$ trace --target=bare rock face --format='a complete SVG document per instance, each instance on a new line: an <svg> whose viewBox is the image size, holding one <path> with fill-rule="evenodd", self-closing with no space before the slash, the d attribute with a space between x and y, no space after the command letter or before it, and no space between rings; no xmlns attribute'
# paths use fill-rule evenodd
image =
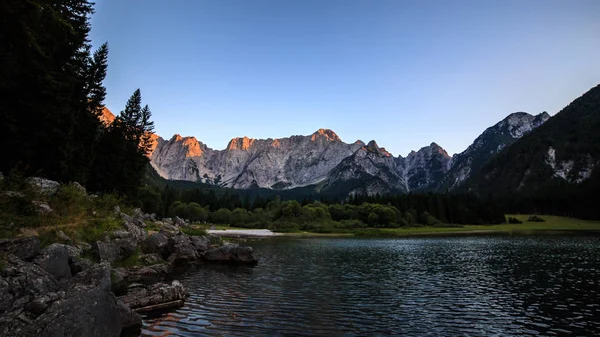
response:
<svg viewBox="0 0 600 337"><path fill-rule="evenodd" d="M168 141L160 139L151 159L151 164L163 178L206 182L236 188L247 188L253 186L272 188L290 188L318 183L326 178L330 170L359 148L360 144L346 144L331 130L321 129L308 136L294 136L287 138L259 140L245 137L232 139L225 150L213 150L192 137L183 137L176 135Z"/></svg>
<svg viewBox="0 0 600 337"><path fill-rule="evenodd" d="M39 238L34 236L34 237L21 238L15 239L0 239L0 252L7 254L12 254L21 259L25 260L29 260L38 255L40 251L40 242Z"/></svg>
<svg viewBox="0 0 600 337"><path fill-rule="evenodd" d="M156 139L156 146L151 156L151 165L163 178L207 183L231 188L247 188L256 187L278 189L286 189L318 184L322 188L340 188L349 194L358 193L374 194L379 193L437 190L445 191L456 187L493 155L525 134L544 123L550 117L546 112L535 116L522 112L512 114L483 133L467 150L453 158L447 154L445 150L435 143L412 152L406 157L394 157L374 141L365 144L361 141L345 144L332 130L320 129L309 136L294 136L278 139L254 139L246 137L232 139L225 150L213 150L193 137L173 136L170 140Z"/></svg>
<svg viewBox="0 0 600 337"><path fill-rule="evenodd" d="M31 177L27 179L27 181L31 186L37 189L43 194L51 195L56 193L57 192L60 185L58 182L43 178L39 177Z"/></svg>
<svg viewBox="0 0 600 337"><path fill-rule="evenodd" d="M259 140L245 137L232 139L226 150L218 151L209 148L192 137L175 136L168 141L161 140L151 158L151 164L162 177L169 179L196 181L236 188L260 187L278 189L285 189L321 183L324 188L344 188L348 194L361 193L372 194L394 192L407 192L414 190L434 189L438 186L443 174L447 173L451 157L435 143L410 154L407 158L395 157L374 141L365 144L360 141L350 144L345 143L331 130L321 129L308 136L293 136L288 138Z"/></svg>
<svg viewBox="0 0 600 337"><path fill-rule="evenodd" d="M458 154L454 155L449 170L440 185L442 191L454 189L458 187L475 172L478 172L491 157L508 146L514 143L524 135L546 122L550 117L549 113L544 112L535 116L524 112L517 112L511 114L501 121L485 130L466 150Z"/></svg>
<svg viewBox="0 0 600 337"><path fill-rule="evenodd" d="M399 171L405 178L408 185L408 189L411 191L436 190L447 172L451 161L452 157L448 155L446 151L436 143L431 143L429 146L421 148L419 151L410 153L407 157L399 160Z"/></svg>

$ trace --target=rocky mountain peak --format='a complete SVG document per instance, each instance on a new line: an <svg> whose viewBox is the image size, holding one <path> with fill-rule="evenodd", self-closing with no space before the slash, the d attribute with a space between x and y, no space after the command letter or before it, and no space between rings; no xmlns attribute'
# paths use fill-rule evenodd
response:
<svg viewBox="0 0 600 337"><path fill-rule="evenodd" d="M316 141L318 139L323 139L327 141L341 141L340 137L333 131L329 129L325 129L321 128L315 132L311 135L311 139L312 141Z"/></svg>
<svg viewBox="0 0 600 337"><path fill-rule="evenodd" d="M449 156L446 150L436 143L434 142L432 142L429 147L430 148L432 153L437 153L447 158L451 158L450 154Z"/></svg>
<svg viewBox="0 0 600 337"><path fill-rule="evenodd" d="M106 126L110 125L114 120L116 118L114 114L106 107L103 107L103 108L100 115L99 116L100 121Z"/></svg>
<svg viewBox="0 0 600 337"><path fill-rule="evenodd" d="M380 148L376 142L375 140L371 140L367 145L363 145L363 147L362 148L368 152L376 154L380 156L389 157L393 156L384 148Z"/></svg>
<svg viewBox="0 0 600 337"><path fill-rule="evenodd" d="M228 150L241 150L245 151L247 150L255 143L256 139L245 137L237 137L232 139L229 143L227 147Z"/></svg>
<svg viewBox="0 0 600 337"><path fill-rule="evenodd" d="M497 124L501 128L506 127L510 135L514 138L521 138L524 134L529 132L543 123L551 117L546 111L536 116L530 114L525 112L515 112L506 117L504 120Z"/></svg>

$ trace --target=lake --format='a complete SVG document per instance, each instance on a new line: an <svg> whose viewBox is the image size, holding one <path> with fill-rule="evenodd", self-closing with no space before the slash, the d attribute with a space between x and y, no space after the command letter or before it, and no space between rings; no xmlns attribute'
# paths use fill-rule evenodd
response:
<svg viewBox="0 0 600 337"><path fill-rule="evenodd" d="M398 239L312 238L275 238L249 242L259 257L259 264L254 267L222 265L200 266L177 277L192 294L183 307L169 313L144 317L143 336L372 336L380 335L430 336L600 335L600 238L575 236L550 236L498 236Z"/></svg>

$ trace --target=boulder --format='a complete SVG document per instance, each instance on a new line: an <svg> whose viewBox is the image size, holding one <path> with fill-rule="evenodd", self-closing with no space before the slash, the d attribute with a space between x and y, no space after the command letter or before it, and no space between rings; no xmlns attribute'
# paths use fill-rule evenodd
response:
<svg viewBox="0 0 600 337"><path fill-rule="evenodd" d="M147 232L143 229L146 225L142 222L144 221L137 220L135 220L130 221L124 221L123 225L130 234L132 239L137 243L144 241L147 237Z"/></svg>
<svg viewBox="0 0 600 337"><path fill-rule="evenodd" d="M143 254L139 256L139 261L141 265L149 266L153 265L166 263L166 262L162 257L161 255L157 254Z"/></svg>
<svg viewBox="0 0 600 337"><path fill-rule="evenodd" d="M38 237L33 236L33 237L22 238L12 239L0 239L0 252L7 254L12 254L23 260L29 260L39 254L40 250L40 241Z"/></svg>
<svg viewBox="0 0 600 337"><path fill-rule="evenodd" d="M201 253L210 249L210 241L207 237L203 236L190 236L190 239L192 244L199 253Z"/></svg>
<svg viewBox="0 0 600 337"><path fill-rule="evenodd" d="M71 269L69 263L69 252L64 244L54 243L42 250L40 255L35 258L34 262L56 278L56 279L69 278L72 276Z"/></svg>
<svg viewBox="0 0 600 337"><path fill-rule="evenodd" d="M31 177L26 180L28 184L36 189L43 194L48 195L52 195L57 192L60 185L58 182L43 178L39 177Z"/></svg>
<svg viewBox="0 0 600 337"><path fill-rule="evenodd" d="M93 262L87 259L83 258L78 258L70 263L70 266L72 275L76 275L81 272L89 269L93 267Z"/></svg>
<svg viewBox="0 0 600 337"><path fill-rule="evenodd" d="M70 237L65 234L62 230L61 230L56 233L58 239L59 239L65 242L70 242L72 241Z"/></svg>
<svg viewBox="0 0 600 337"><path fill-rule="evenodd" d="M119 336L126 324L130 324L131 317L120 305L113 293L100 288L91 286L76 285L67 292L65 297L55 302L41 315L34 322L37 331L36 335L44 337L73 336L100 337Z"/></svg>
<svg viewBox="0 0 600 337"><path fill-rule="evenodd" d="M110 263L114 262L118 259L119 255L119 249L116 245L111 242L96 241L93 245L93 250L96 257L102 262L106 261Z"/></svg>
<svg viewBox="0 0 600 337"><path fill-rule="evenodd" d="M175 216L174 220L173 218L174 225L181 227L185 227L187 225L185 221L177 216Z"/></svg>
<svg viewBox="0 0 600 337"><path fill-rule="evenodd" d="M169 240L168 240L167 236L162 233L155 233L151 235L146 239L142 242L141 247L143 252L149 254L157 254L163 257L167 257Z"/></svg>
<svg viewBox="0 0 600 337"><path fill-rule="evenodd" d="M100 264L79 273L65 282L58 282L54 276L35 263L27 262L11 254L4 256L4 266L0 270L0 336L16 336L21 337L46 336L50 337L67 336L112 336L117 337L127 328L138 328L142 325L140 316L120 302L111 291L110 266L106 263ZM57 252L64 256L67 249L63 244L48 247L42 251L42 259Z"/></svg>
<svg viewBox="0 0 600 337"><path fill-rule="evenodd" d="M196 249L192 243L189 236L181 233L180 234L169 237L168 251L169 253L168 261L175 264L192 261L198 259L199 256Z"/></svg>
<svg viewBox="0 0 600 337"><path fill-rule="evenodd" d="M220 247L211 249L203 253L203 258L208 261L221 262L242 263L253 264L257 264L258 262L257 258L254 256L253 251L251 247L244 246L240 246L237 244L226 244Z"/></svg>
<svg viewBox="0 0 600 337"><path fill-rule="evenodd" d="M118 251L117 260L122 260L127 258L135 253L137 249L137 245L136 242L131 239L115 239L112 243L117 247Z"/></svg>
<svg viewBox="0 0 600 337"><path fill-rule="evenodd" d="M96 287L106 291L111 291L111 273L112 269L108 263L104 262L104 263L95 264L90 269L83 271L79 273L71 279L71 284L77 284Z"/></svg>
<svg viewBox="0 0 600 337"><path fill-rule="evenodd" d="M124 303L124 304L133 309L142 311L147 308L165 308L170 305L175 306L181 305L187 296L187 292L181 283L177 281L174 281L170 284L162 283L158 283L145 287L147 286L133 284L129 289L127 294L118 298Z"/></svg>
<svg viewBox="0 0 600 337"><path fill-rule="evenodd" d="M119 314L123 319L123 323L122 327L121 336L137 336L142 326L142 320L140 315L136 312L127 306L121 301L117 299Z"/></svg>
<svg viewBox="0 0 600 337"><path fill-rule="evenodd" d="M41 201L34 201L36 200L32 201L33 206L34 206L37 213L43 215L48 214L53 212L52 208L48 205L48 203Z"/></svg>
<svg viewBox="0 0 600 337"><path fill-rule="evenodd" d="M76 189L83 195L86 195L87 193L86 188L81 185L81 184L77 182L73 182L71 185Z"/></svg>
<svg viewBox="0 0 600 337"><path fill-rule="evenodd" d="M135 219L144 220L145 218L143 211L139 208L135 208L133 211L132 217Z"/></svg>
<svg viewBox="0 0 600 337"><path fill-rule="evenodd" d="M163 264L159 264L148 266L139 266L131 268L127 271L124 279L126 284L135 283L150 285L156 283L165 279L172 270L171 265L165 263Z"/></svg>
<svg viewBox="0 0 600 337"><path fill-rule="evenodd" d="M3 261L4 266L0 270L0 336L37 336L36 332L31 323L35 318L49 306L50 302L56 300L56 294L60 294L59 284L53 276L45 270L36 264L27 262L11 254L4 256Z"/></svg>

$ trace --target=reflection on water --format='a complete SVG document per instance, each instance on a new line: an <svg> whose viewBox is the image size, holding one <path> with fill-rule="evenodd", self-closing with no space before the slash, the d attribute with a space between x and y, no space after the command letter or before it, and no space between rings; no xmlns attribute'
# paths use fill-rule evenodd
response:
<svg viewBox="0 0 600 337"><path fill-rule="evenodd" d="M579 237L485 237L413 239L273 239L252 243L261 260L257 267L205 266L180 275L181 282L190 290L191 296L183 307L173 312L155 317L145 317L142 336L307 336L312 335L331 336L398 335L408 336L517 335L600 335L600 285L600 239Z"/></svg>

